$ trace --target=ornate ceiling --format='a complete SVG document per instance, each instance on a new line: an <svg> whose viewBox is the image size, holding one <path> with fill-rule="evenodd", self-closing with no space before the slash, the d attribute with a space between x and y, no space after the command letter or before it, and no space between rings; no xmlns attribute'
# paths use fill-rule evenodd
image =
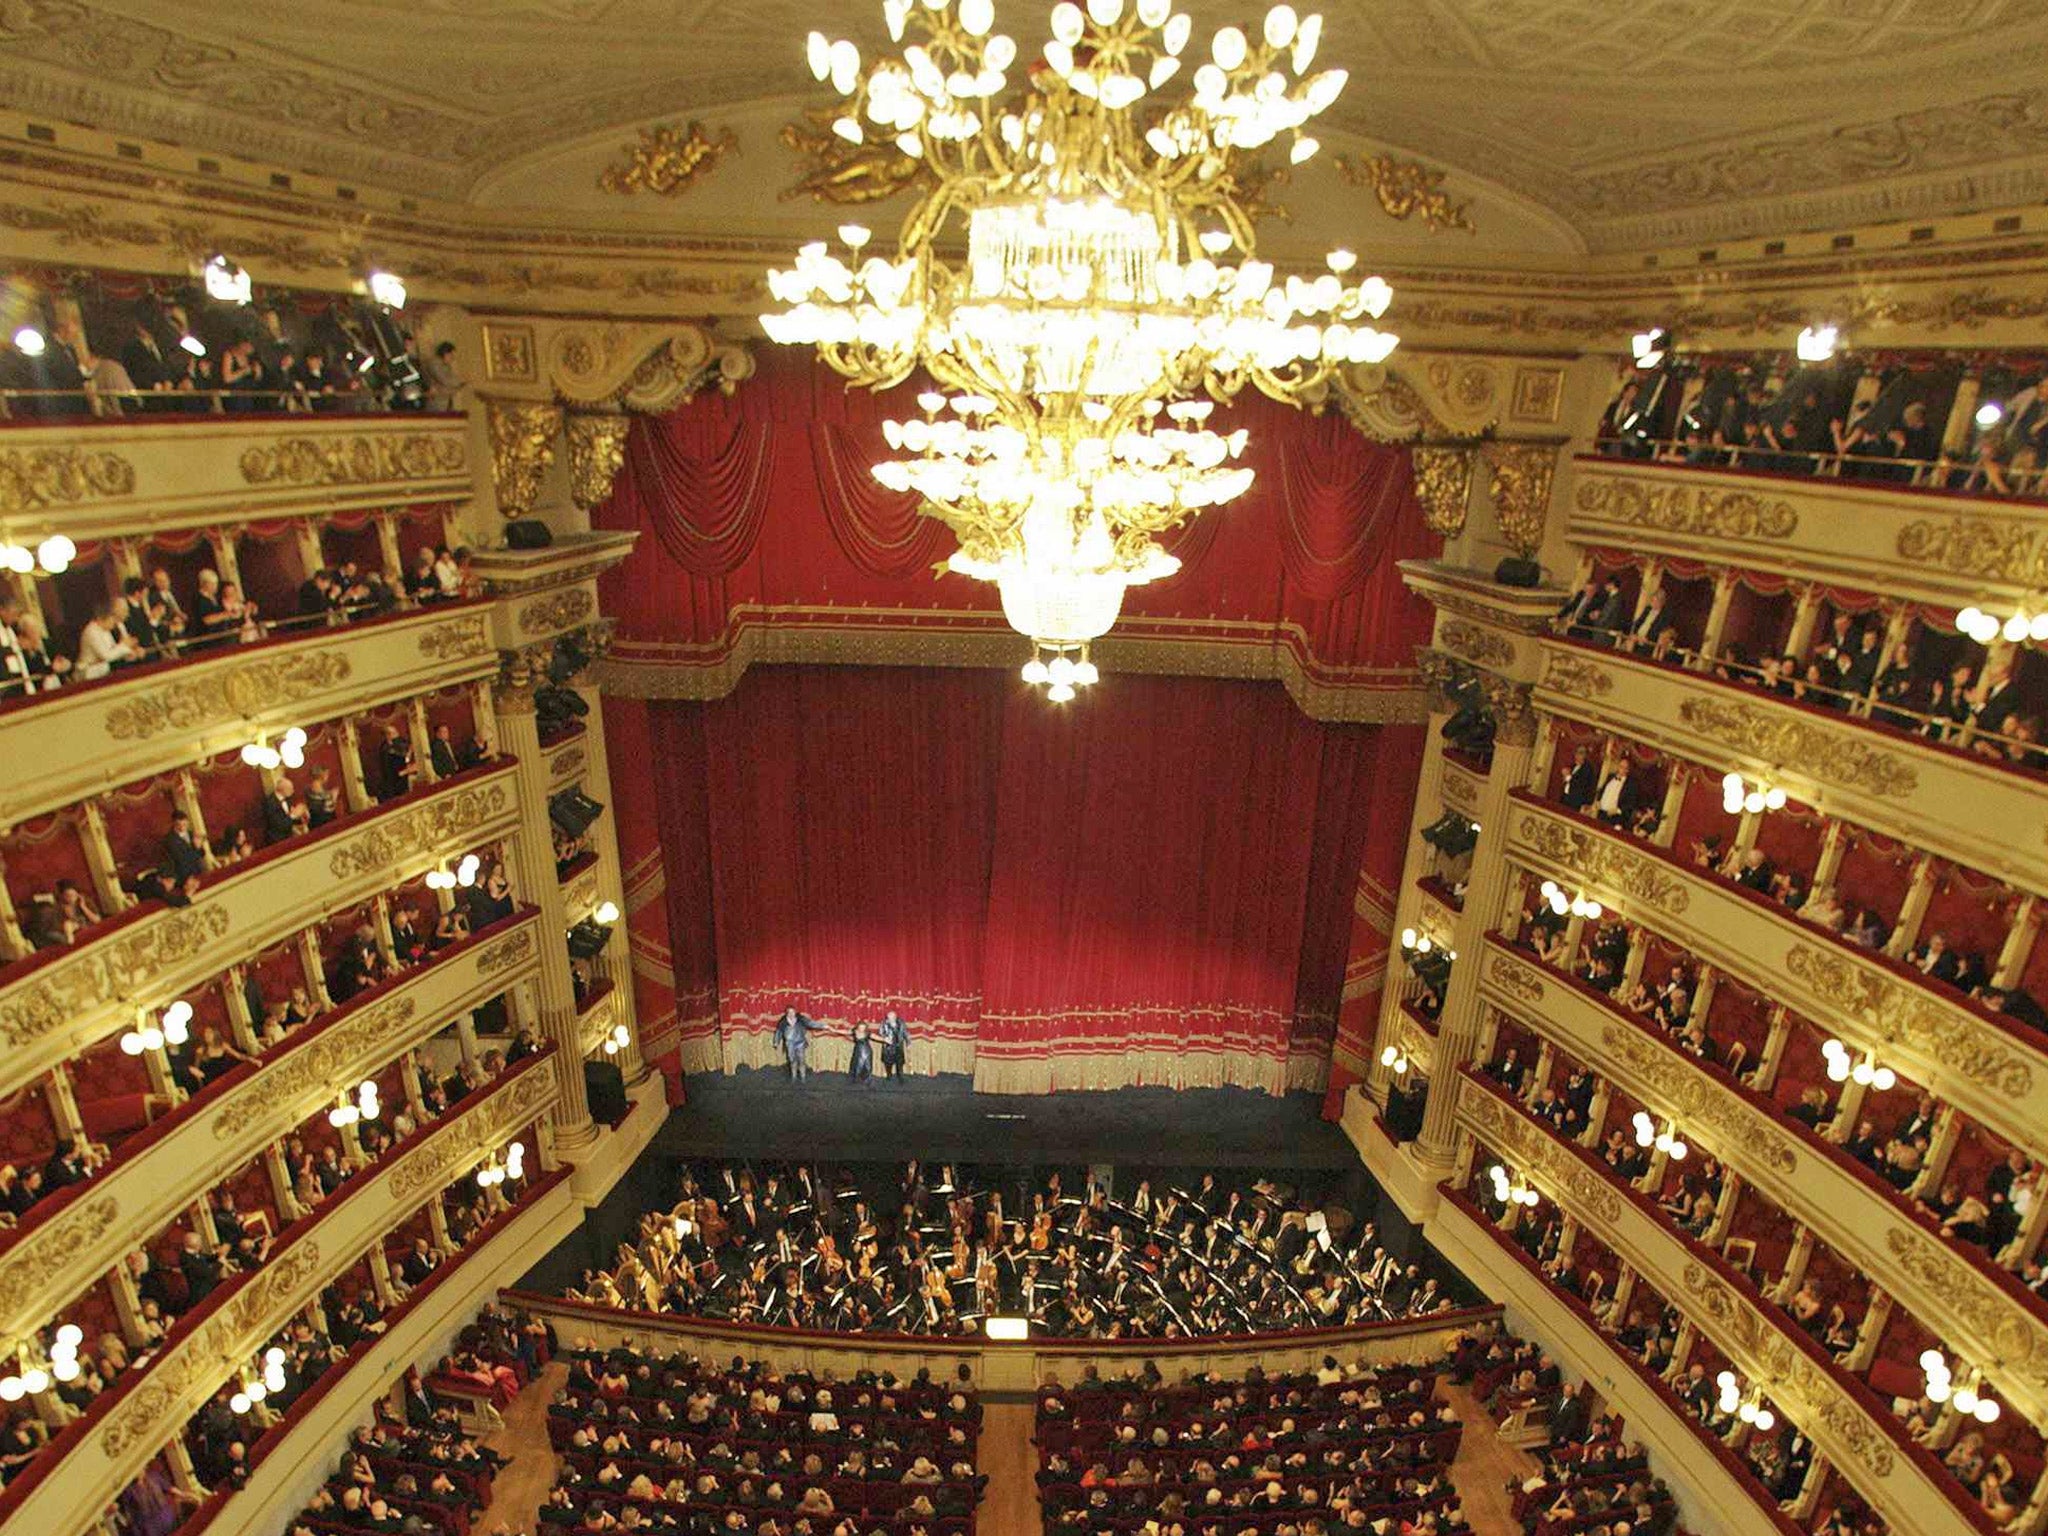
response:
<svg viewBox="0 0 2048 1536"><path fill-rule="evenodd" d="M1621 249L2037 202L2048 189L2048 14L2027 0L1567 0L1326 0L1325 60L1350 66L1353 84L1332 116L1351 143L1389 146L1450 168L1452 185L1532 206L1560 236L1543 244ZM0 105L409 193L457 200L544 201L545 184L521 179L520 168L586 145L614 154L626 128L654 121L786 118L817 94L801 61L801 37L823 12L868 44L879 35L879 4L858 0L449 0L0 0ZM1041 38L1047 0L1002 0L997 15L1024 41ZM1264 1L1195 0L1200 20L1255 19ZM661 205L669 219L688 224L691 203ZM749 156L786 155L768 137Z"/></svg>

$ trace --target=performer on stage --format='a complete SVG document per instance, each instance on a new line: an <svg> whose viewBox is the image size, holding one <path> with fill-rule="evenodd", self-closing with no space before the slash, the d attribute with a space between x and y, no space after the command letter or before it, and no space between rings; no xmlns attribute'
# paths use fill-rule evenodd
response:
<svg viewBox="0 0 2048 1536"><path fill-rule="evenodd" d="M809 1075L807 1058L809 1035L823 1030L824 1026L819 1025L792 1005L788 1007L776 1026L775 1035L784 1050L788 1062L790 1077L793 1082L802 1082Z"/></svg>
<svg viewBox="0 0 2048 1536"><path fill-rule="evenodd" d="M895 1009L889 1009L878 1030L882 1066L887 1077L900 1078L903 1074L909 1041L909 1030L906 1022L901 1019Z"/></svg>
<svg viewBox="0 0 2048 1536"><path fill-rule="evenodd" d="M851 1037L852 1041L847 1076L856 1084L869 1082L873 1071L873 1051L868 1023L861 1021L854 1025Z"/></svg>

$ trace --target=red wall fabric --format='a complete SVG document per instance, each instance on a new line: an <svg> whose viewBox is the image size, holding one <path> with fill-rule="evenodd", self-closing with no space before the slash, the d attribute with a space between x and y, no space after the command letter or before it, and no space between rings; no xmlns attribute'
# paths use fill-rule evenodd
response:
<svg viewBox="0 0 2048 1536"><path fill-rule="evenodd" d="M947 670L755 667L726 700L651 705L645 747L650 779L620 781L620 800L647 795L659 825L678 1014L691 996L716 996L716 1031L683 1042L689 1066L779 1065L772 1021L791 1002L835 1029L814 1044L813 1066L841 1066L848 1023L899 1005L914 1025L913 1070L975 1071L980 1088L1014 1092L1129 1083L1289 1085L1294 1050L1293 1086L1319 1086L1344 981L1360 865L1399 863L1413 781L1412 728L1326 726L1307 720L1276 685L1109 676L1075 709L1056 709L1005 673ZM628 803L622 832L641 814Z"/></svg>

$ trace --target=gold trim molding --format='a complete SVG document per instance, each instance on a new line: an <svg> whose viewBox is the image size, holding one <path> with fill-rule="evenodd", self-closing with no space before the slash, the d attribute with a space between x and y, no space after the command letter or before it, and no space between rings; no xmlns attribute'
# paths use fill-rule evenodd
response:
<svg viewBox="0 0 2048 1536"><path fill-rule="evenodd" d="M416 434L398 437L382 434L367 434L343 438L293 438L245 449L237 464L243 483L253 486L327 486L379 484L463 473L467 468L467 448L461 436Z"/></svg>
<svg viewBox="0 0 2048 1536"><path fill-rule="evenodd" d="M715 138L709 135L700 121L692 120L686 126L671 124L641 128L637 142L623 147L623 158L600 173L597 186L606 193L629 196L647 191L663 197L677 197L714 172L727 155L738 151L738 137L729 127Z"/></svg>
<svg viewBox="0 0 2048 1536"><path fill-rule="evenodd" d="M19 515L128 497L136 493L136 470L128 460L113 452L63 447L0 450L0 515Z"/></svg>
<svg viewBox="0 0 2048 1536"><path fill-rule="evenodd" d="M1573 495L1577 510L1627 525L1707 538L1788 540L1796 534L1800 520L1791 502L1746 491L1678 485L1648 485L1634 479L1606 477L1592 471L1582 473Z"/></svg>

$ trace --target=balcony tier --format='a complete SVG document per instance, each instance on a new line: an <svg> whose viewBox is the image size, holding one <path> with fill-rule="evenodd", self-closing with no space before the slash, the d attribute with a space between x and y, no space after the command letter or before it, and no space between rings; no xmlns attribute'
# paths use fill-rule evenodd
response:
<svg viewBox="0 0 2048 1536"><path fill-rule="evenodd" d="M1794 799L1838 818L1998 877L2019 888L2048 895L2048 819L2042 816L2043 778L1898 731L1703 675L1636 659L1596 645L1550 638L1535 703L1556 715L1592 724L1710 767L1717 776L1730 770L1780 785Z"/></svg>
<svg viewBox="0 0 2048 1536"><path fill-rule="evenodd" d="M1898 1196L1872 1174L1739 1089L1726 1074L1676 1049L1651 1025L1615 1007L1593 989L1563 979L1490 937L1480 981L1481 995L1504 1013L1554 1042L1657 1114L1681 1125L1686 1135L1867 1274L1883 1277L1884 1287L1959 1352L1983 1365L1994 1385L2032 1421L2048 1423L2048 1320L2015 1278L1960 1250L1901 1208Z"/></svg>
<svg viewBox="0 0 2048 1536"><path fill-rule="evenodd" d="M1997 598L2009 609L2022 605L2048 583L2048 517L2039 505L1871 481L1714 469L1582 455L1576 462L1566 536L1577 542L1829 582L1876 593L1956 608Z"/></svg>
<svg viewBox="0 0 2048 1536"><path fill-rule="evenodd" d="M188 659L117 671L106 679L11 703L0 711L0 759L9 765L0 789L0 824L11 824L244 745L256 738L489 676L498 667L485 603L463 603L205 652Z"/></svg>
<svg viewBox="0 0 2048 1536"><path fill-rule="evenodd" d="M460 1111L422 1130L365 1177L359 1177L311 1216L287 1229L264 1266L232 1277L177 1324L161 1350L142 1368L131 1370L54 1440L51 1448L0 1496L0 1516L24 1532L77 1533L93 1528L104 1510L227 1379L318 1296L326 1285L492 1150L540 1117L555 1100L557 1066L551 1053L527 1059Z"/></svg>
<svg viewBox="0 0 2048 1536"><path fill-rule="evenodd" d="M130 419L87 426L10 424L0 431L0 515L14 541L34 543L59 531L79 542L260 519L466 500L474 493L467 420L459 415L267 415Z"/></svg>
<svg viewBox="0 0 2048 1536"><path fill-rule="evenodd" d="M1973 1119L2029 1151L2048 1154L2048 1041L2010 1019L1981 1010L1958 995L1938 991L1909 969L1826 935L1788 910L1762 902L1658 849L1519 794L1511 803L1506 857L1514 863L1593 895L1623 920L1641 925L1896 1068Z"/></svg>
<svg viewBox="0 0 2048 1536"><path fill-rule="evenodd" d="M187 907L144 910L77 948L45 951L18 966L0 995L0 1095L11 1094L87 1046L133 1023L138 1010L161 1008L182 993L321 919L422 874L451 854L514 833L520 825L513 761L507 757L369 812L277 846L216 876Z"/></svg>
<svg viewBox="0 0 2048 1536"><path fill-rule="evenodd" d="M1746 1379L1759 1385L1886 1520L1893 1536L1952 1536L1960 1528L1990 1529L1972 1498L1942 1471L1936 1456L1912 1444L1876 1394L1853 1376L1837 1369L1823 1350L1778 1310L1762 1302L1751 1283L1712 1252L1699 1248L1672 1228L1649 1199L1620 1181L1591 1153L1554 1135L1491 1083L1467 1075L1458 1080L1460 1122L1583 1228L1595 1234L1710 1338Z"/></svg>
<svg viewBox="0 0 2048 1536"><path fill-rule="evenodd" d="M50 1215L18 1230L0 1257L0 1335L27 1337L93 1277L110 1270L135 1243L136 1234L158 1231L214 1184L333 1101L339 1090L364 1078L539 967L538 917L530 912L497 926L303 1028L263 1060L242 1066L121 1148L111 1168L75 1190Z"/></svg>

